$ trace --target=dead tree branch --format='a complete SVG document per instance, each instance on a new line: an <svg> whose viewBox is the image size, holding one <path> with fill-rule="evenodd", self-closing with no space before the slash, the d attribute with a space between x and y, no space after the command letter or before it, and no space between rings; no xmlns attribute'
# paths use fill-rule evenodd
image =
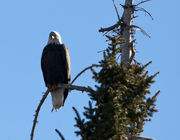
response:
<svg viewBox="0 0 180 140"><path fill-rule="evenodd" d="M109 27L105 28L103 28L99 29L99 32L112 31L114 29L119 27L122 23L123 22L119 21L117 23Z"/></svg>
<svg viewBox="0 0 180 140"><path fill-rule="evenodd" d="M140 11L144 12L144 13L149 15L152 20L153 20L153 17L152 16L148 11L141 7L136 7L135 11Z"/></svg>
<svg viewBox="0 0 180 140"><path fill-rule="evenodd" d="M114 7L116 11L117 16L119 21L121 20L116 6L114 0L112 0L113 2Z"/></svg>
<svg viewBox="0 0 180 140"><path fill-rule="evenodd" d="M152 0L146 0L142 1L135 5L136 6L137 6L146 2L150 1Z"/></svg>
<svg viewBox="0 0 180 140"><path fill-rule="evenodd" d="M65 140L65 139L58 129L55 129L55 130L61 139L61 140Z"/></svg>
<svg viewBox="0 0 180 140"><path fill-rule="evenodd" d="M84 92L94 92L90 87L86 87L73 85L69 84L58 84L57 88L58 87L61 88L65 88L71 90L76 90Z"/></svg>
<svg viewBox="0 0 180 140"><path fill-rule="evenodd" d="M116 28L117 28L122 25L124 24L122 22L118 22L114 25L106 28L102 28L98 31L100 32L104 32L107 31L107 32L111 31ZM138 29L145 35L150 38L150 34L149 36L143 29L136 25L129 25L131 26L126 25L125 24L126 28L131 29L129 28L134 28Z"/></svg>
<svg viewBox="0 0 180 140"><path fill-rule="evenodd" d="M139 29L142 33L143 34L150 38L150 34L149 36L143 29L136 25L131 25L130 28L134 28Z"/></svg>
<svg viewBox="0 0 180 140"><path fill-rule="evenodd" d="M100 67L101 65L96 64L92 64L92 65L88 67L83 70L72 80L71 85L72 85L77 78L83 73L87 70L90 69L92 69L94 67Z"/></svg>
<svg viewBox="0 0 180 140"><path fill-rule="evenodd" d="M140 2L137 4L133 4L133 1L135 0L125 0L125 4L124 5L120 4L124 9L123 16L122 14L121 20L117 9L117 8L115 4L114 0L112 0L114 5L115 10L118 17L118 22L115 24L109 27L105 28L101 28L100 27L99 32L105 32L105 34L106 34L111 31L114 33L118 33L116 34L121 35L125 38L126 42L125 43L121 45L121 63L126 64L131 61L134 56L131 56L130 53L133 50L135 50L131 47L132 48L128 47L132 45L129 44L131 43L135 33L135 30L132 29L137 29L139 30L145 35L150 38L150 36L141 28L137 26L132 24L134 16L134 12L138 11L142 11L146 14L148 14L151 18L153 21L153 18L150 13L143 8L138 6L146 2L151 1L149 0L144 0ZM133 55L135 54L134 52Z"/></svg>
<svg viewBox="0 0 180 140"><path fill-rule="evenodd" d="M49 93L49 90L47 90L44 94L36 110L36 112L34 116L36 117L34 117L33 126L31 132L31 140L33 140L34 133L37 122L37 120L39 113L40 109L46 98Z"/></svg>
<svg viewBox="0 0 180 140"><path fill-rule="evenodd" d="M142 1L137 4L133 6L135 11L140 11L144 12L144 13L149 15L152 20L153 20L153 17L152 16L148 11L141 7L138 6L142 4L143 4L143 3L151 1L152 0L145 0L143 1Z"/></svg>

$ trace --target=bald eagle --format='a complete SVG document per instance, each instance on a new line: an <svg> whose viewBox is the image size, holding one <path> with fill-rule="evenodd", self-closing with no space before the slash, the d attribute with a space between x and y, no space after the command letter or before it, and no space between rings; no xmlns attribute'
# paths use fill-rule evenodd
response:
<svg viewBox="0 0 180 140"><path fill-rule="evenodd" d="M48 42L43 51L41 59L41 67L43 74L44 79L46 87L48 88L51 94L52 98L52 102L53 108L57 110L58 109L62 106L63 106L68 94L68 89L60 88L59 89L58 84L69 84L70 82L70 58L69 53L67 48L62 42L60 34L55 31L51 31L53 32L50 32Z"/></svg>

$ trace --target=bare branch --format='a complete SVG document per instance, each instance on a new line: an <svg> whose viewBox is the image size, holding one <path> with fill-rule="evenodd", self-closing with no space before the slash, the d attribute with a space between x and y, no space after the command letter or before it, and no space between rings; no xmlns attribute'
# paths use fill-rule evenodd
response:
<svg viewBox="0 0 180 140"><path fill-rule="evenodd" d="M140 11L144 12L144 13L149 15L152 20L153 20L153 17L152 16L148 11L141 7L136 7L136 11Z"/></svg>
<svg viewBox="0 0 180 140"><path fill-rule="evenodd" d="M139 5L144 3L147 2L152 1L150 0L145 0L138 3L139 4L134 5L135 9L135 11L143 11L144 13L149 15L152 20L153 20L153 17L152 16L148 11L141 7L139 7Z"/></svg>
<svg viewBox="0 0 180 140"><path fill-rule="evenodd" d="M114 7L116 11L117 16L119 21L121 20L116 6L114 0L112 0L113 2Z"/></svg>
<svg viewBox="0 0 180 140"><path fill-rule="evenodd" d="M87 92L94 92L90 87L86 87L73 85L69 84L58 84L57 87L61 88L65 88L71 90L78 90L84 92L84 91Z"/></svg>
<svg viewBox="0 0 180 140"><path fill-rule="evenodd" d="M55 129L55 130L61 139L61 140L65 140L65 139L58 129Z"/></svg>
<svg viewBox="0 0 180 140"><path fill-rule="evenodd" d="M100 67L101 65L96 64L92 64L92 65L88 67L83 70L72 80L71 85L72 85L77 78L83 73L87 70L90 69L92 69L94 67Z"/></svg>
<svg viewBox="0 0 180 140"><path fill-rule="evenodd" d="M31 132L31 140L33 140L34 132L37 122L37 120L39 113L41 107L49 93L49 90L47 90L43 96L36 110L35 117L33 122L33 126Z"/></svg>
<svg viewBox="0 0 180 140"><path fill-rule="evenodd" d="M130 28L136 28L140 30L143 34L150 38L150 34L149 36L143 29L138 26L135 25L131 25Z"/></svg>
<svg viewBox="0 0 180 140"><path fill-rule="evenodd" d="M137 6L146 2L150 1L152 0L146 0L142 1L135 5L136 6Z"/></svg>
<svg viewBox="0 0 180 140"><path fill-rule="evenodd" d="M101 53L107 50L100 50L102 51L98 51L97 53Z"/></svg>
<svg viewBox="0 0 180 140"><path fill-rule="evenodd" d="M101 32L110 31L118 27L122 24L121 21L118 21L117 23L109 27L105 28L102 28L98 31Z"/></svg>

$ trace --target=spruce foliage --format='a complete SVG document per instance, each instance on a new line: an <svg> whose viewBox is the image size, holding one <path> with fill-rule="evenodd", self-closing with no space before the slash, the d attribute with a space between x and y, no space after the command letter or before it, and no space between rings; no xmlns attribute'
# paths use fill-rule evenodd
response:
<svg viewBox="0 0 180 140"><path fill-rule="evenodd" d="M88 107L84 107L85 110L83 114L85 117L85 119L81 119L79 114L75 108L73 108L76 114L75 121L76 119L76 126L79 130L75 132L78 136L79 134L83 140L118 140L122 139L126 135L139 135L143 131L143 127L146 121L150 121L152 116L154 112L158 112L155 107L156 97L159 93L159 90L154 96L150 97L150 91L149 89L152 83L155 83L154 78L158 73L152 75L148 75L148 71L144 69L152 62L150 62L143 66L136 62L135 63L124 66L118 62L119 48L116 49L117 45L111 45L104 52L103 60L99 62L102 66L99 73L92 69L93 77L98 84L94 87L96 88L95 92L89 94L91 100ZM92 102L96 102L93 107Z"/></svg>
<svg viewBox="0 0 180 140"><path fill-rule="evenodd" d="M154 112L157 112L156 105L156 98L160 91L159 91L153 95L151 94L150 89L151 85L155 82L154 79L158 73L158 72L153 75L149 75L146 69L149 64L151 64L151 61L144 65L143 65L134 60L135 53L136 53L134 43L136 41L134 38L135 31L134 28L140 29L143 34L148 35L146 32L139 27L132 24L132 20L134 16L134 12L137 11L142 10L152 16L144 9L137 6L150 0L143 1L135 5L132 4L132 0L127 0L124 5L120 5L124 8L124 12L121 19L119 16L119 14L114 2L113 1L116 12L118 16L118 22L112 26L108 28L102 28L98 31L105 33L106 37L111 41L108 48L103 52L103 58L100 62L101 68L98 72L93 69L92 68L93 78L97 83L94 90L92 89L93 92L89 92L90 99L88 107L84 107L85 111L84 110L83 114L85 118L82 120L77 110L73 108L76 114L75 120L77 121L75 126L79 129L75 132L77 136L81 136L82 140L128 140L132 138L131 136L138 136L143 131L143 127L147 121L151 121ZM126 63L120 62L119 57L121 54L121 58L125 57L125 52L130 59ZM108 35L111 31L112 36Z"/></svg>

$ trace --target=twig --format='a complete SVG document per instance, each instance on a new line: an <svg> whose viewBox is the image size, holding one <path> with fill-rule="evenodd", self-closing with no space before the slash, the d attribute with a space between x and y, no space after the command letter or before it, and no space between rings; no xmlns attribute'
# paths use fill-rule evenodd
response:
<svg viewBox="0 0 180 140"><path fill-rule="evenodd" d="M153 80L160 72L156 72L155 74L151 76Z"/></svg>
<svg viewBox="0 0 180 140"><path fill-rule="evenodd" d="M114 7L119 21L121 20L116 6L114 0L112 0L113 2Z"/></svg>
<svg viewBox="0 0 180 140"><path fill-rule="evenodd" d="M139 4L134 5L135 9L135 11L142 11L146 13L144 14L148 14L153 21L153 17L152 16L148 11L141 7L139 7L139 5L144 3L147 2L152 1L150 0L145 0L138 3Z"/></svg>
<svg viewBox="0 0 180 140"><path fill-rule="evenodd" d="M136 6L137 6L146 2L150 1L152 0L146 0L142 1L135 5Z"/></svg>
<svg viewBox="0 0 180 140"><path fill-rule="evenodd" d="M101 65L96 64L92 64L92 65L88 67L83 70L72 80L71 85L72 85L77 78L83 73L87 70L92 68L95 67L100 67Z"/></svg>
<svg viewBox="0 0 180 140"><path fill-rule="evenodd" d="M100 50L102 51L98 51L97 53L105 52L107 50Z"/></svg>
<svg viewBox="0 0 180 140"><path fill-rule="evenodd" d="M131 25L130 28L136 28L140 30L143 34L150 38L150 34L149 36L143 29L138 26L135 25Z"/></svg>
<svg viewBox="0 0 180 140"><path fill-rule="evenodd" d="M148 63L143 66L142 67L141 69L143 70L149 65L153 62L151 61L148 62Z"/></svg>
<svg viewBox="0 0 180 140"><path fill-rule="evenodd" d="M154 100L155 101L157 96L159 95L160 91L159 89L152 98L152 100Z"/></svg>
<svg viewBox="0 0 180 140"><path fill-rule="evenodd" d="M47 90L43 96L36 110L35 119L34 117L33 126L31 132L31 140L33 140L34 132L37 122L38 115L41 107L45 100L49 92L49 90Z"/></svg>
<svg viewBox="0 0 180 140"><path fill-rule="evenodd" d="M55 129L55 130L61 139L61 140L65 140L65 139L58 129Z"/></svg>
<svg viewBox="0 0 180 140"><path fill-rule="evenodd" d="M153 20L153 17L152 16L148 11L141 7L136 7L136 9L134 10L139 11L145 12L144 13L149 15L152 20Z"/></svg>
<svg viewBox="0 0 180 140"><path fill-rule="evenodd" d="M109 40L114 41L115 41L115 37L113 37L108 34L106 35L105 35Z"/></svg>

